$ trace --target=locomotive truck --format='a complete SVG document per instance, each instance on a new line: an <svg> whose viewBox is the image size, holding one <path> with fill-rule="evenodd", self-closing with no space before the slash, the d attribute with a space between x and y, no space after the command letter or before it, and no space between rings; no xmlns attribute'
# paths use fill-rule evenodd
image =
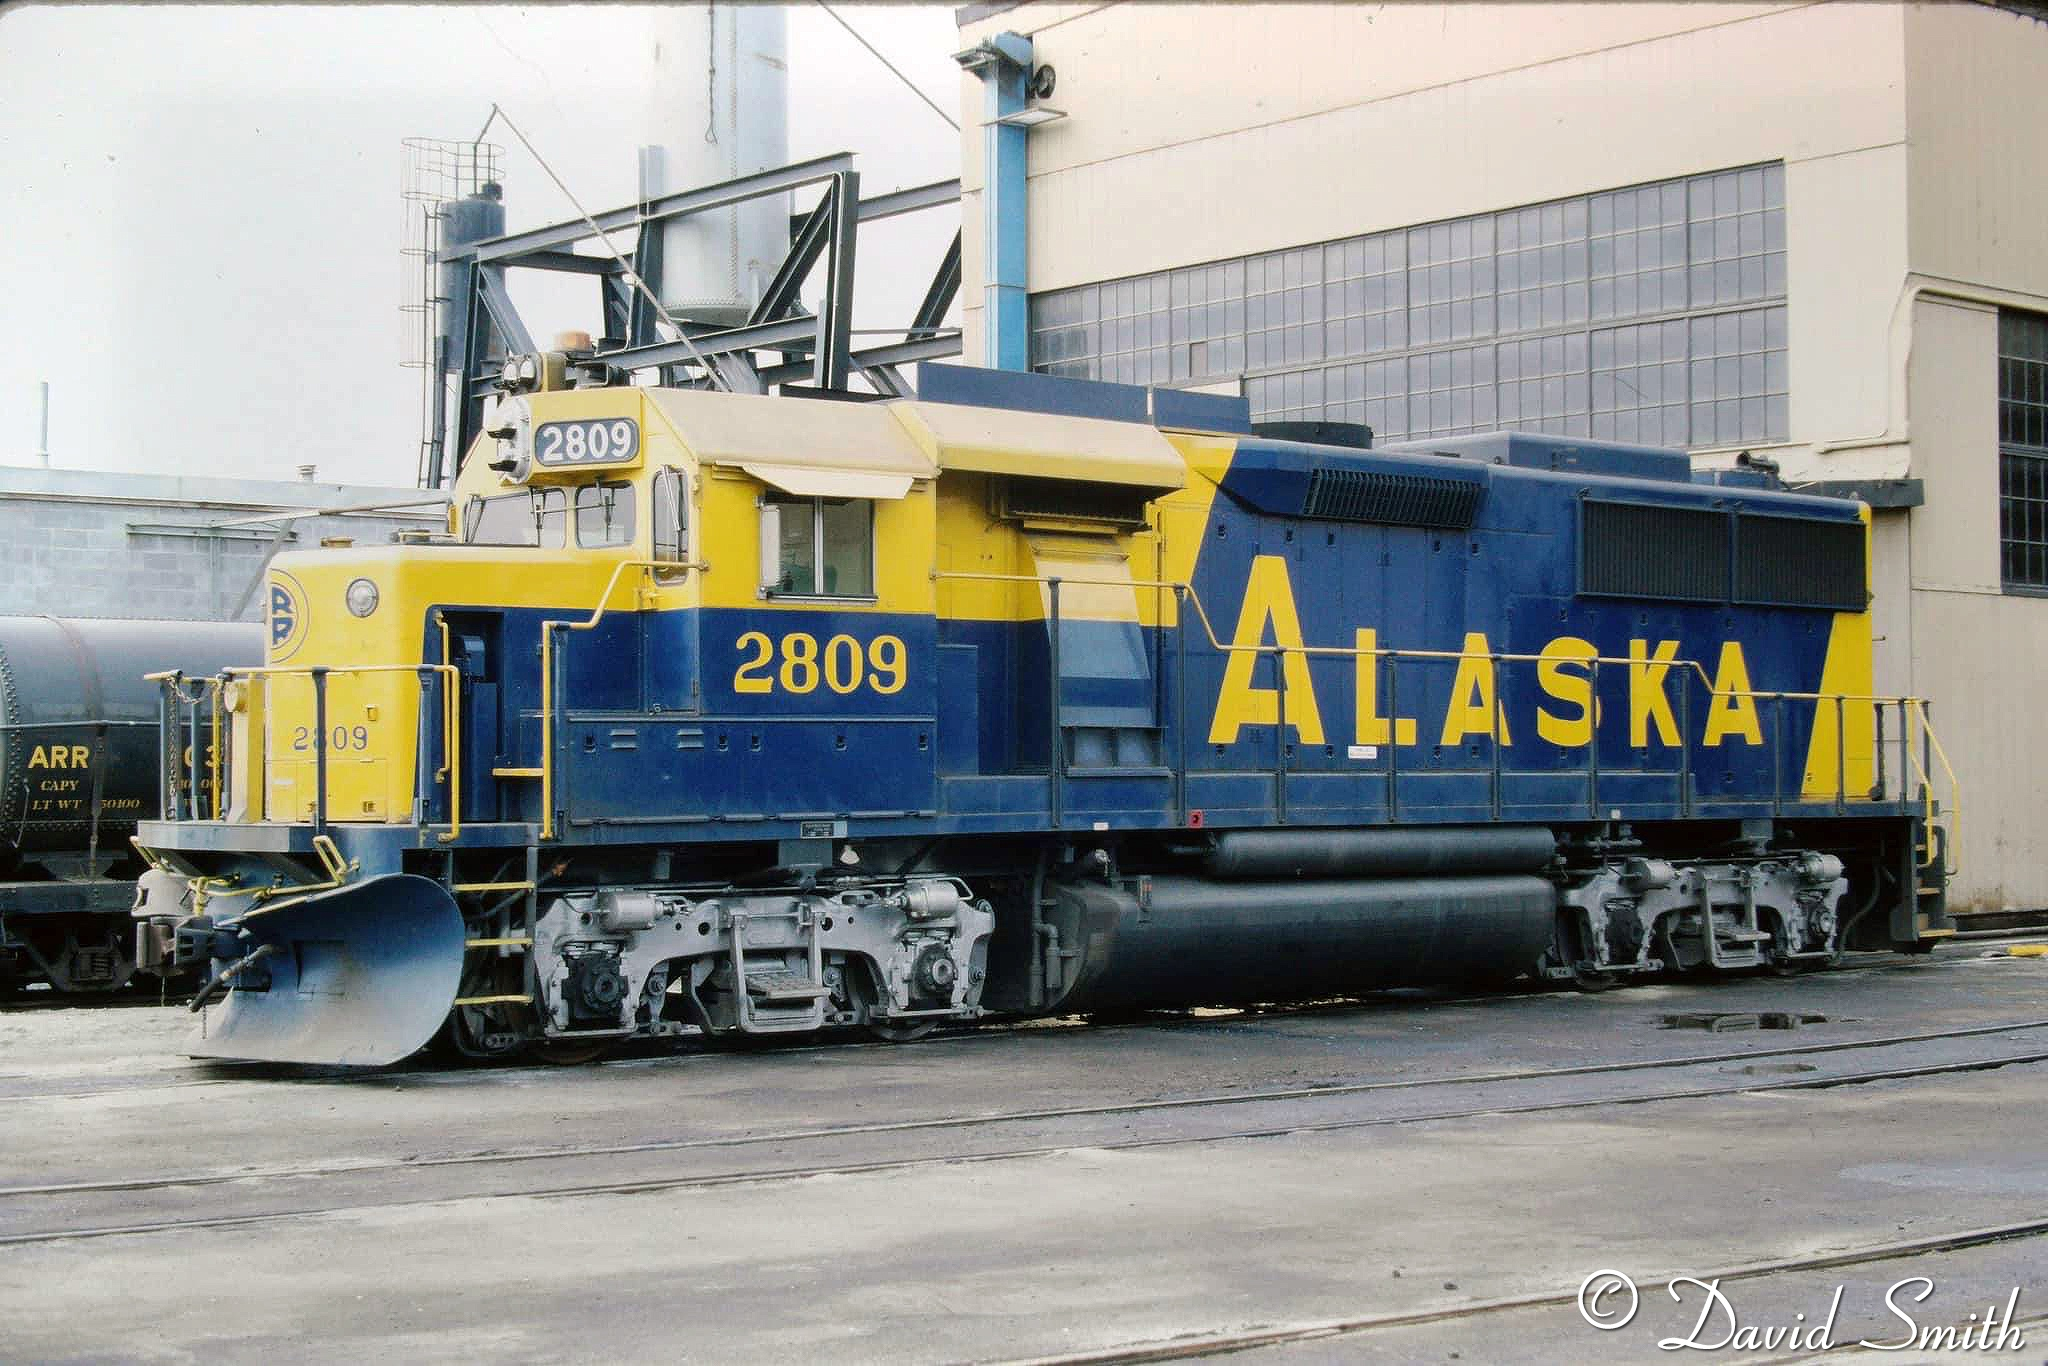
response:
<svg viewBox="0 0 2048 1366"><path fill-rule="evenodd" d="M1257 431L1240 400L926 365L916 398L864 403L616 385L591 358L557 354L510 363L455 487L445 535L281 554L272 566L267 664L162 682L173 705L222 732L218 797L195 800L200 772L166 774L174 809L142 827L141 937L151 959L207 969L196 1055L342 1064L388 1064L435 1040L471 1056L585 1057L623 1038L865 1029L894 1040L991 1012L1042 1014L1305 998L1416 983L1544 979L1596 988L1655 972L1801 971L1856 947L1921 952L1952 931L1944 902L1948 794L1924 699L1873 694L1867 508L1737 475L1696 475L1682 452L1519 433L1376 450L1363 430Z"/></svg>

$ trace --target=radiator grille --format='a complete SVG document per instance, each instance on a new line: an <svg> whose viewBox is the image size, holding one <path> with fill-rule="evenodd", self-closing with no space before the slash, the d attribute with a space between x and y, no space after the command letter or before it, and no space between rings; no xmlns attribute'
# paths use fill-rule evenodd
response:
<svg viewBox="0 0 2048 1366"><path fill-rule="evenodd" d="M1422 527L1469 528L1475 519L1484 486L1477 483L1419 475L1364 470L1320 468L1312 471L1301 514L1310 518Z"/></svg>
<svg viewBox="0 0 2048 1366"><path fill-rule="evenodd" d="M1841 611L1863 611L1867 605L1864 527L1860 524L1804 518L1744 515L1737 518L1736 553L1736 600L1742 604L1823 608Z"/></svg>
<svg viewBox="0 0 2048 1366"><path fill-rule="evenodd" d="M1582 505L1581 592L1633 598L1709 602L1727 601L1729 586L1728 514L1711 510L1587 500Z"/></svg>

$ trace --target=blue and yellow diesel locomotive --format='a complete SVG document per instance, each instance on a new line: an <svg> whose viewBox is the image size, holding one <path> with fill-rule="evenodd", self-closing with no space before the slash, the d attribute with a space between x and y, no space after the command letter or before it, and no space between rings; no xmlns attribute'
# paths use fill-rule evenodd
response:
<svg viewBox="0 0 2048 1366"><path fill-rule="evenodd" d="M1240 401L926 366L919 399L861 403L568 383L573 363L514 363L458 479L446 535L280 555L271 573L267 666L162 682L176 705L219 720L220 745L165 778L173 818L146 824L142 938L151 955L210 969L200 1055L377 1065L440 1038L463 1053L579 1055L631 1036L788 1032L857 1025L894 1039L981 1016L1298 998L1417 982L1552 978L1598 986L1652 970L1800 969L1860 946L1920 951L1948 933L1938 756L1919 700L1873 696L1865 508L1694 473L1681 453L1516 434L1378 451L1361 432L1255 433Z"/></svg>

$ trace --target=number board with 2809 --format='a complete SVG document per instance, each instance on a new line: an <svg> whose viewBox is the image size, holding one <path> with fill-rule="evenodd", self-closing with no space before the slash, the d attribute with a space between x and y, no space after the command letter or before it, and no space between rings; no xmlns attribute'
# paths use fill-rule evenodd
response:
<svg viewBox="0 0 2048 1366"><path fill-rule="evenodd" d="M552 467L619 464L631 461L639 453L640 435L638 423L628 418L614 418L547 422L538 426L534 433L534 455L540 465Z"/></svg>

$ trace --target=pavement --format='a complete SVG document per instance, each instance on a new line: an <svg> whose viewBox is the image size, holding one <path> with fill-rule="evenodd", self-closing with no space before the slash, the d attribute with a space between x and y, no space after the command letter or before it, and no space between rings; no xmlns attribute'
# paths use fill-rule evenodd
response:
<svg viewBox="0 0 2048 1366"><path fill-rule="evenodd" d="M180 1008L26 1009L0 1014L0 1359L15 1361L365 1360L996 1361L1183 1348L1201 1355L1261 1333L1283 1339L1243 1357L1339 1361L1658 1360L1658 1339L1688 1333L1707 1293L1670 1279L1733 1271L1702 1345L1731 1325L1814 1329L1842 1287L1828 1342L1896 1341L1904 1327L1883 1298L1901 1280L1929 1279L1915 1324L1966 1328L2018 1295L2018 1320L2048 1319L2048 1239L1943 1240L2045 1219L2048 963L1958 945L1937 955L1806 977L1465 998L1410 993L1272 1012L1196 1012L1110 1028L1054 1024L945 1036L903 1047L857 1044L648 1053L589 1067L412 1068L380 1073L196 1063L176 1051L189 1018ZM1572 1303L1585 1277L1610 1268L1634 1278L1639 1311L1625 1328L1595 1331ZM2021 1351L1968 1351L1954 1359L2044 1360L2048 1321ZM1721 1359L1805 1359L1815 1352L1782 1342ZM1818 1016L1793 1029L1753 1028L1760 1013Z"/></svg>

